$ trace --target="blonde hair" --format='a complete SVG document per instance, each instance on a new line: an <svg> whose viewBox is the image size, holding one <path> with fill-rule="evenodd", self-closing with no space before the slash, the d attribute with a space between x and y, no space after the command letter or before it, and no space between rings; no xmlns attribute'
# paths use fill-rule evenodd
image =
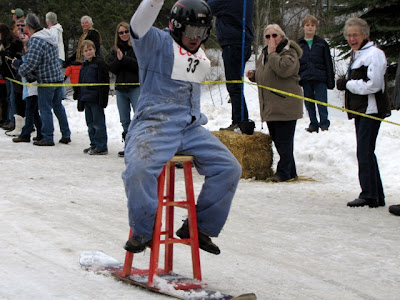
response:
<svg viewBox="0 0 400 300"><path fill-rule="evenodd" d="M306 15L302 21L302 27L303 27L308 23L310 23L316 26L318 25L318 20L312 15L307 15L307 17Z"/></svg>
<svg viewBox="0 0 400 300"><path fill-rule="evenodd" d="M89 40L83 40L80 46L81 53L82 52L83 54L83 50L85 46L88 47L92 47L95 51L96 49L96 47L93 41Z"/></svg>
<svg viewBox="0 0 400 300"><path fill-rule="evenodd" d="M121 26L126 28L126 29L130 31L130 27L128 23L126 22L121 22L117 25L116 29L114 43L114 47L116 51L119 48L118 43L120 39L118 31ZM128 45L131 46L132 46L130 38L128 41Z"/></svg>
<svg viewBox="0 0 400 300"><path fill-rule="evenodd" d="M265 34L267 30L271 29L271 28L276 30L278 33L283 39L287 39L285 32L283 31L281 27L277 24L269 24L269 26L268 24L264 30L264 34Z"/></svg>

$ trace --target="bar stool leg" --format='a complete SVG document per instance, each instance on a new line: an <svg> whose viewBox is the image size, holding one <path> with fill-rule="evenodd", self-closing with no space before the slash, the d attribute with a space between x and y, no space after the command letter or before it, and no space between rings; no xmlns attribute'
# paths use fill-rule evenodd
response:
<svg viewBox="0 0 400 300"><path fill-rule="evenodd" d="M126 277L130 276L131 275L131 271L133 259L133 253L126 251L124 265L122 272L121 271L121 276ZM130 229L128 239L132 236L132 229Z"/></svg>
<svg viewBox="0 0 400 300"><path fill-rule="evenodd" d="M184 168L184 172L186 192L186 197L188 204L188 223L190 235L191 243L190 241L192 257L193 277L200 281L202 280L199 249L198 230L197 223L196 208L194 198L193 184L192 173L192 166L191 161L187 161L183 163Z"/></svg>
<svg viewBox="0 0 400 300"><path fill-rule="evenodd" d="M175 163L170 161L168 165L167 182L166 199L166 203L170 203L174 202L175 198ZM174 238L174 205L166 205L165 226L165 242ZM165 251L164 270L167 272L171 272L173 269L173 243L164 243Z"/></svg>
<svg viewBox="0 0 400 300"><path fill-rule="evenodd" d="M165 175L166 171L169 167L168 163L163 169L158 179L158 203L156 216L155 223L153 231L153 236L151 250L148 281L148 286L152 286L153 282L154 276L157 272L159 260L160 247L161 235L162 219L164 195Z"/></svg>

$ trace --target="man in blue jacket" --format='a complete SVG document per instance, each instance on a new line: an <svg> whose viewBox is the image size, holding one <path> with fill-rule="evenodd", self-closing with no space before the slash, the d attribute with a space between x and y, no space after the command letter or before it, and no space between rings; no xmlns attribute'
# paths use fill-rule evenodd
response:
<svg viewBox="0 0 400 300"><path fill-rule="evenodd" d="M242 80L242 68L241 64L242 58L243 12L244 3L243 0L233 0L229 1L223 0L208 0L207 3L210 7L214 16L216 16L216 32L219 43L222 48L222 54L225 71L225 76L227 81L236 80ZM233 131L239 127L239 122L248 120L248 111L244 96L242 101L242 85L237 83L228 83L227 87L230 97L232 108L232 124L226 128L221 128L221 130L229 130ZM251 55L251 45L253 41L253 22L254 0L246 0L245 36L244 63L247 62ZM243 118L242 116L243 109Z"/></svg>
<svg viewBox="0 0 400 300"><path fill-rule="evenodd" d="M328 43L321 37L315 34L317 27L317 20L313 15L308 15L302 20L305 36L299 39L298 42L304 52L300 60L300 69L299 74L301 78L300 83L302 85L305 97L327 103L327 89L332 89L335 87L334 78L334 73L332 60ZM316 104L309 101L305 101L305 105L309 115L310 123L306 131L311 132L319 132L319 128L323 131L327 131L330 125L327 106L318 104L319 123L316 114Z"/></svg>
<svg viewBox="0 0 400 300"><path fill-rule="evenodd" d="M25 21L26 25L25 29L29 32L30 36L27 46L27 51L25 55L25 62L18 60L13 60L13 66L18 69L20 75L28 79L37 79L37 83L62 83L64 76L62 72L58 57L58 42L56 37L47 29L43 29L38 18L35 14L27 14ZM42 87L38 86L38 103L42 125L42 132L43 138L39 141L32 143L37 146L54 146L54 130L52 109L58 119L62 136L59 142L67 144L71 141L70 136L70 131L64 106L62 104L62 86Z"/></svg>

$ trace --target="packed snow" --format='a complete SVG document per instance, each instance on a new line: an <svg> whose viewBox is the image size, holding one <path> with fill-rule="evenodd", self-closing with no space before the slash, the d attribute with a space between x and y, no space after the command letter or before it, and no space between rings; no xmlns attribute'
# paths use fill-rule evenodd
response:
<svg viewBox="0 0 400 300"><path fill-rule="evenodd" d="M305 110L304 118L298 121L295 137L295 152L299 181L287 183L272 183L249 179L241 180L226 224L219 237L213 240L222 250L218 256L201 251L202 276L209 288L234 295L253 291L261 299L400 299L400 241L399 236L400 218L388 213L387 206L400 203L399 161L400 129L398 125L383 123L378 138L376 151L386 195L386 207L372 208L347 208L346 203L356 198L360 191L357 174L356 145L354 123L340 110L329 108L331 124L329 131L310 134L303 129L308 126L308 117ZM123 246L128 236L127 208L121 173L124 169L124 160L116 154L124 148L115 97L111 95L106 112L109 154L105 156L90 156L81 151L90 145L84 115L76 110L76 101L64 100L72 135L72 144L66 145L57 143L61 136L55 118L55 147L38 147L28 143L14 144L4 131L0 132L0 164L2 172L0 194L0 299L164 299L168 298L116 280L111 277L84 270L79 263L80 254L85 251L101 250L122 262L125 254ZM209 118L207 128L213 131L229 125L231 110L225 85L203 85L202 110ZM183 275L192 276L190 249L183 245L175 245L174 270ZM245 92L250 116L256 123L256 130L268 133L267 126L261 127L256 86L245 84ZM150 249L134 257L134 267L148 268ZM329 92L329 103L343 107L343 93L335 90ZM177 169L177 198L184 198L183 173ZM204 179L194 170L194 194L198 195ZM174 227L179 228L186 212L177 210ZM400 124L400 112L394 111L389 120ZM274 147L274 169L278 157Z"/></svg>

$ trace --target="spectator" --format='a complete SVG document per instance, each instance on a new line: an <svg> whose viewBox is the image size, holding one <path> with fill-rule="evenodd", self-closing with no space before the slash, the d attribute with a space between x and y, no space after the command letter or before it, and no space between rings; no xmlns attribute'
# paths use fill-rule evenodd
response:
<svg viewBox="0 0 400 300"><path fill-rule="evenodd" d="M64 82L66 79L66 78L70 77L70 83L73 84L78 84L79 82L79 78L80 70L82 66L82 64L75 61L74 61L66 68L65 73ZM73 99L76 100L78 99L78 93L79 87L77 86L73 86Z"/></svg>
<svg viewBox="0 0 400 300"><path fill-rule="evenodd" d="M125 246L125 250L136 253L143 251L151 243L158 200L157 195L157 177L161 172L164 165L176 154L193 155L195 159L195 166L200 174L205 175L205 181L197 201L196 209L199 233L199 248L214 254L220 254L220 249L212 241L210 237L217 237L225 224L241 173L240 164L224 145L213 134L201 126L207 123L207 119L200 111L200 99L201 83L210 69L210 62L201 46L208 38L212 25L212 13L206 2L199 0L180 0L171 9L169 30L160 30L152 26L163 4L164 0L143 0L131 20L131 31L133 35L133 46L138 59L141 90L135 117L131 122L126 138L125 155L126 169L122 175L128 200L129 224L134 233ZM183 226L177 232L178 237L185 239L190 237L186 219Z"/></svg>
<svg viewBox="0 0 400 300"><path fill-rule="evenodd" d="M12 26L12 31L17 38L19 37L19 28L17 27L17 23L22 24L20 23L24 24L25 16L25 14L23 10L19 8L11 10L13 23Z"/></svg>
<svg viewBox="0 0 400 300"><path fill-rule="evenodd" d="M58 59L58 45L56 37L47 29L43 29L38 18L35 14L28 14L26 17L26 28L30 35L25 56L26 60L23 64L20 60L13 60L13 65L17 68L20 75L26 77L30 82L34 77L40 83L62 83L63 76ZM38 103L42 125L42 132L43 138L39 141L32 143L37 146L54 146L54 130L52 109L59 121L62 137L58 142L66 144L71 143L70 135L71 133L69 127L66 113L62 101L62 86L42 87L38 86Z"/></svg>
<svg viewBox="0 0 400 300"><path fill-rule="evenodd" d="M20 19L25 19L25 15L24 11L20 8L15 8L17 9L12 9L11 12L13 20L16 21Z"/></svg>
<svg viewBox="0 0 400 300"><path fill-rule="evenodd" d="M45 17L48 28L57 38L58 44L58 48L59 58L61 65L65 60L65 52L63 40L63 29L62 25L58 23L57 16L57 14L53 12L48 12Z"/></svg>
<svg viewBox="0 0 400 300"><path fill-rule="evenodd" d="M23 99L26 103L25 120L24 125L19 136L14 138L13 137L13 142L17 143L24 142L30 142L31 132L32 134L35 125L37 133L36 138L33 139L36 141L41 140L42 138L41 130L42 124L39 113L38 104L38 90L37 86L29 86L23 85ZM26 83L27 81L25 77L22 77L22 82ZM24 54L21 59L25 61ZM37 80L32 83L37 83Z"/></svg>
<svg viewBox="0 0 400 300"><path fill-rule="evenodd" d="M392 109L399 110L400 108L400 56L399 56L396 73L395 80L395 86L392 101Z"/></svg>
<svg viewBox="0 0 400 300"><path fill-rule="evenodd" d="M259 98L262 123L266 120L270 135L274 143L280 157L277 167L276 173L268 179L274 182L279 182L297 179L297 172L293 153L294 147L294 136L297 120L303 117L303 101L298 99L265 89L259 87ZM265 41L266 46L263 50L256 64L256 70L250 70L246 72L246 76L252 81L257 82L257 84L281 90L297 95L302 95L302 91L299 83L299 77L298 73L300 65L299 60L302 54L302 50L296 42L289 40L284 32L278 24L270 24L264 29Z"/></svg>
<svg viewBox="0 0 400 300"><path fill-rule="evenodd" d="M6 135L13 136L18 136L21 132L23 125L24 127L25 120L26 104L22 97L23 91L23 87L20 83L12 82L13 96L11 97L12 101L11 105L13 113L12 115L10 111L10 117L14 122L14 129L10 131L6 131ZM21 45L26 44L28 38L29 38L25 30L24 31L25 25L25 18L18 18L15 25L17 29L14 33L16 40L21 42ZM21 82L21 78L17 72L14 79ZM20 50L22 51L18 54L18 58L20 58L20 54L22 53L23 45Z"/></svg>
<svg viewBox="0 0 400 300"><path fill-rule="evenodd" d="M11 66L12 59L21 57L23 47L23 43L17 38L14 35L6 24L0 22L0 56L1 62L0 67L0 71L3 77L3 78L20 79L18 75L16 70ZM14 117L17 113L16 102L15 97L16 93L14 92L19 92L18 88L21 88L21 93L18 93L18 97L22 92L22 88L20 85L16 84L9 80L6 80L7 100L7 105L8 109L7 114L7 119L4 123L2 127L5 130L9 132L13 131L15 128L15 124ZM14 90L14 86L15 87L17 91Z"/></svg>
<svg viewBox="0 0 400 300"><path fill-rule="evenodd" d="M300 38L298 42L303 51L303 55L300 60L300 84L303 88L304 96L322 102L327 103L327 89L332 89L335 87L334 78L334 73L332 60L328 43L321 37L316 34L318 22L316 18L311 15L307 15L303 20L302 24L304 31L304 37ZM328 117L328 110L327 106L322 105L307 101L304 102L310 119L310 123L306 130L311 133L314 132L319 132L319 128L323 131L327 131L330 125ZM316 106L318 107L319 119L319 123L316 114Z"/></svg>
<svg viewBox="0 0 400 300"><path fill-rule="evenodd" d="M124 141L128 130L131 119L131 107L134 113L135 112L140 91L140 87L137 85L120 85L118 84L131 83L139 83L138 65L135 53L134 53L130 39L129 24L125 22L121 22L117 26L115 35L114 48L109 57L110 65L110 71L116 75L116 93L118 112L119 110L120 121L123 129L122 138ZM121 157L124 157L124 151L121 151L117 154Z"/></svg>
<svg viewBox="0 0 400 300"><path fill-rule="evenodd" d="M95 56L96 54L96 57L100 56L101 38L100 33L95 29L93 27L94 24L91 17L86 15L82 17L81 18L81 25L83 32L78 42L77 49L77 50L68 60L67 65L71 64L71 62L75 61L79 63L82 63L84 59L83 55L81 51L82 48L81 45L84 40L90 40L94 43L96 51Z"/></svg>
<svg viewBox="0 0 400 300"><path fill-rule="evenodd" d="M105 117L104 112L104 108L106 108L108 103L109 81L108 69L102 58L95 56L95 46L93 42L89 40L86 40L81 43L81 52L84 57L84 62L80 71L79 79L79 83L107 83L107 85L93 86L80 86L78 94L78 110L80 111L85 110L85 115L86 123L88 127L88 131L90 142L90 147L82 151L91 155L104 155L108 154L107 143L107 134Z"/></svg>
<svg viewBox="0 0 400 300"><path fill-rule="evenodd" d="M219 43L222 48L222 54L225 71L225 76L227 81L236 80L242 80L243 72L241 64L243 55L245 64L251 56L251 45L253 41L253 20L254 0L246 0L245 33L245 42L244 53L242 53L242 40L243 30L242 26L243 14L243 7L244 5L242 0L233 0L229 1L223 0L208 0L207 2L211 9L214 16L216 16L216 32ZM235 83L227 83L227 90L228 90L232 107L232 124L226 128L220 128L220 130L229 130L233 131L239 128L239 124L243 121L248 121L248 112L246 103L242 89L243 85Z"/></svg>
<svg viewBox="0 0 400 300"><path fill-rule="evenodd" d="M0 71L0 127L2 127L4 123L7 119L7 112L8 108L7 103L7 93L5 83L5 81L2 76Z"/></svg>
<svg viewBox="0 0 400 300"><path fill-rule="evenodd" d="M369 40L370 28L365 20L358 18L351 18L346 21L344 28L344 35L351 49L351 55L350 64L346 76L337 80L337 89L345 91L345 107L350 110L380 118L388 117L391 113L390 102L386 94L385 74L387 66L387 61L384 52L379 49ZM349 120L354 117L357 143L357 155L359 180L361 188L361 192L358 198L346 204L350 207L361 207L367 205L371 207L385 206L385 197L376 156L375 153L376 141L381 123L381 121L349 113L348 114Z"/></svg>

